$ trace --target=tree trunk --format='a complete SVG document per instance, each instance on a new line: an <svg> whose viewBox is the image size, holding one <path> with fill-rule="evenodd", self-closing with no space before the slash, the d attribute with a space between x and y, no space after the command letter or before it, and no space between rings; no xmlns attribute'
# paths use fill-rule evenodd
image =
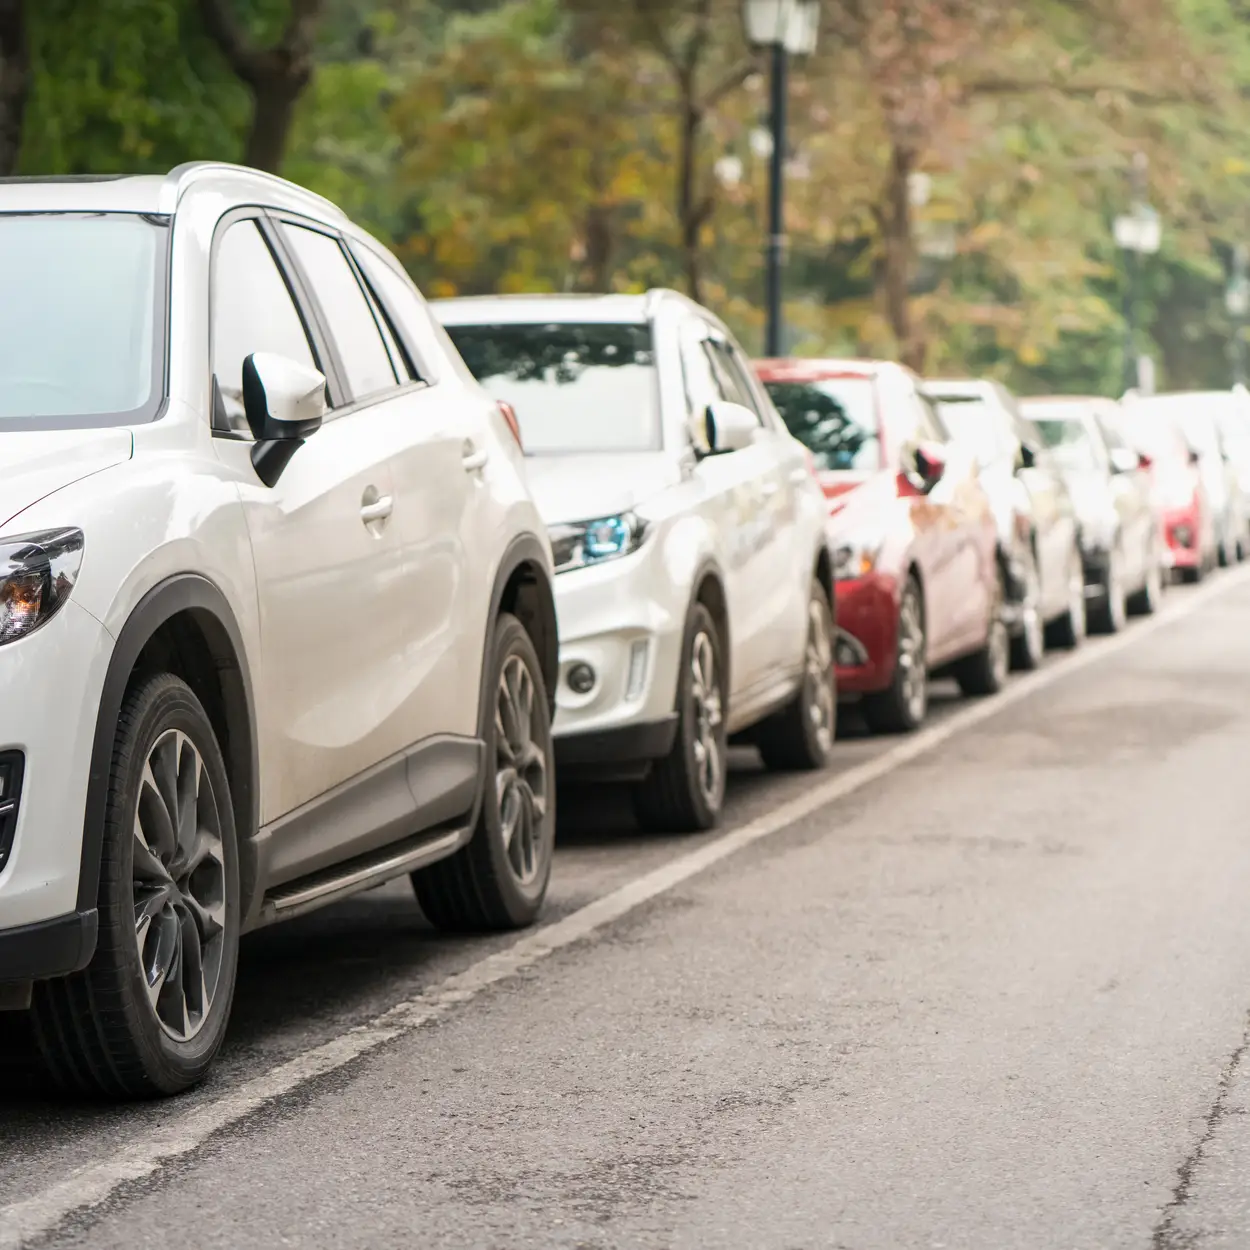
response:
<svg viewBox="0 0 1250 1250"><path fill-rule="evenodd" d="M594 292L605 292L609 290L611 274L612 238L612 211L610 206L602 203L596 203L589 206L586 217L585 230L585 268L587 289Z"/></svg>
<svg viewBox="0 0 1250 1250"><path fill-rule="evenodd" d="M693 83L688 79L682 83L683 96L678 171L678 215L684 271L688 293L694 301L702 303L700 238L703 216L696 194L696 168L697 146L700 118L694 95Z"/></svg>
<svg viewBox="0 0 1250 1250"><path fill-rule="evenodd" d="M305 77L292 77L284 75L271 80L259 82L253 89L254 103L253 116L245 151L244 163L254 168L278 174L282 163L294 115L295 105L307 81Z"/></svg>
<svg viewBox="0 0 1250 1250"><path fill-rule="evenodd" d="M25 109L29 88L29 67L25 23L25 0L0 0L0 176L10 176L15 172L20 154Z"/></svg>
<svg viewBox="0 0 1250 1250"><path fill-rule="evenodd" d="M911 368L921 371L924 361L924 347L915 331L911 317L909 290L911 275L913 244L909 178L914 166L915 154L910 148L896 141L892 147L886 191L886 207L881 216L884 237L883 292L886 315L894 335L900 359Z"/></svg>

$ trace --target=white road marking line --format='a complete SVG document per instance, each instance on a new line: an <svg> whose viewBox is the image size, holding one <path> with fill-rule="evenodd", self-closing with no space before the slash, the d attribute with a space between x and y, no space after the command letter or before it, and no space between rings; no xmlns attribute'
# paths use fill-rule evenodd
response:
<svg viewBox="0 0 1250 1250"><path fill-rule="evenodd" d="M70 1216L101 1204L125 1184L150 1177L166 1164L194 1152L212 1136L313 1079L335 1071L384 1044L445 1016L449 1011L538 963L550 954L573 945L740 850L784 830L823 807L866 786L957 735L1090 664L1114 654L1197 611L1216 596L1250 580L1250 565L1194 590L1119 635L1085 644L1081 649L1039 671L1013 681L1000 695L973 704L900 742L873 759L832 776L774 810L712 840L474 964L408 1001L188 1112L171 1109L174 1122L158 1128L109 1159L86 1166L36 1194L0 1208L0 1250L19 1250L30 1242L51 1233Z"/></svg>

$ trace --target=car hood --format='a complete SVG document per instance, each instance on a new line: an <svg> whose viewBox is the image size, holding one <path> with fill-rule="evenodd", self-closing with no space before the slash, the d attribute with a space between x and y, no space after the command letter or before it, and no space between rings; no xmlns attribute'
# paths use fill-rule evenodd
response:
<svg viewBox="0 0 1250 1250"><path fill-rule="evenodd" d="M128 429L106 428L53 431L21 431L0 433L0 527L5 525L23 511L47 496L95 473L132 458L133 436Z"/></svg>
<svg viewBox="0 0 1250 1250"><path fill-rule="evenodd" d="M679 469L661 452L636 453L537 455L526 458L526 470L531 491L543 520L548 525L609 517L639 506L648 499L680 481Z"/></svg>

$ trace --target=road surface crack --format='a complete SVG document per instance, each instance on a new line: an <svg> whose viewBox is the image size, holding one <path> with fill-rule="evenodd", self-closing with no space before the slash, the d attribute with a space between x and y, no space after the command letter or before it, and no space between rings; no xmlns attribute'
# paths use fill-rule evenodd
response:
<svg viewBox="0 0 1250 1250"><path fill-rule="evenodd" d="M1177 1181L1169 1201L1163 1209L1153 1231L1151 1250L1191 1250L1197 1243L1197 1234L1177 1228L1176 1221L1191 1199L1196 1177L1222 1121L1230 1114L1227 1104L1230 1091L1250 1048L1250 1013L1248 1013L1241 1041L1222 1071L1214 1100L1204 1120L1203 1131L1193 1148L1177 1170Z"/></svg>

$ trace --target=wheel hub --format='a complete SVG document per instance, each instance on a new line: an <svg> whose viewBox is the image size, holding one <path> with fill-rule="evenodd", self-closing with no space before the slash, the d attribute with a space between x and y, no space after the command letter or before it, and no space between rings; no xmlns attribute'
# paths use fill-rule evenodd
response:
<svg viewBox="0 0 1250 1250"><path fill-rule="evenodd" d="M534 715L537 692L529 670L519 656L513 655L504 664L497 689L495 714L496 762L495 790L503 842L509 865L521 885L529 885L542 871L548 794L547 753L534 736Z"/></svg>

